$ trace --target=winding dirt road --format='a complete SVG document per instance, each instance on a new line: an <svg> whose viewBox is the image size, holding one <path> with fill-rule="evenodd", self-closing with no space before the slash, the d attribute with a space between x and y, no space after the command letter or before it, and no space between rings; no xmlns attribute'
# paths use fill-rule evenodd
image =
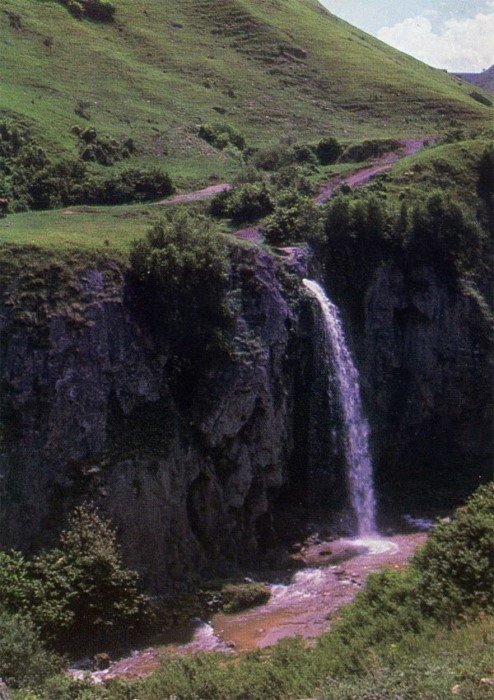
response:
<svg viewBox="0 0 494 700"><path fill-rule="evenodd" d="M401 150L386 155L374 161L369 165L355 169L344 175L337 176L324 183L315 199L318 204L323 204L332 197L337 188L345 184L353 188L362 186L378 175L390 170L396 162L405 157L413 155L422 149L426 143L434 140L429 138L401 140ZM228 183L219 183L190 193L175 195L157 202L158 205L166 206L191 203L203 200L232 189L233 185ZM261 227L251 226L235 232L236 237L252 240L256 239Z"/></svg>
<svg viewBox="0 0 494 700"><path fill-rule="evenodd" d="M157 202L158 205L166 206L184 203L191 203L214 196L225 191L232 189L232 185L227 183L221 183L219 184L213 185L199 190L184 194L175 195Z"/></svg>

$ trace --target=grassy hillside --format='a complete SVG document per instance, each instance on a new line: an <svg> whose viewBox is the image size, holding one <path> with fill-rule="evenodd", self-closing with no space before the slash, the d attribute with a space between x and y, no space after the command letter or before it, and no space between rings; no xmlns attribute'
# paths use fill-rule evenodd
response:
<svg viewBox="0 0 494 700"><path fill-rule="evenodd" d="M127 253L132 241L144 235L153 223L162 217L166 210L157 203L140 203L118 206L72 206L53 210L17 213L0 220L0 244L29 245L61 251L76 247L81 249ZM403 159L396 164L391 172L372 182L363 189L376 192L396 202L404 200L411 204L422 199L435 188L443 189L453 195L455 199L469 205L476 201L476 186L477 170L480 157L490 140L481 138L475 140L463 141L426 148L417 154ZM357 166L353 163L318 168L314 177L319 181ZM206 202L192 205L177 205L203 211L210 205ZM219 230L228 230L226 223L215 220L215 224Z"/></svg>
<svg viewBox="0 0 494 700"><path fill-rule="evenodd" d="M37 138L49 147L50 153L75 155L78 141L70 131L74 125L95 127L99 135L134 139L137 146L132 165L163 165L181 185L205 179L213 174L228 178L237 166L236 155L218 151L196 136L200 122L229 122L246 136L247 145L259 145L293 131L302 140L330 132L349 139L372 135L430 134L453 119L474 124L487 121L493 113L470 96L471 87L400 53L326 12L315 0L115 0L117 10L113 24L75 18L56 0L4 0L0 14L0 63L3 72L0 87L0 116L13 116L31 126Z"/></svg>

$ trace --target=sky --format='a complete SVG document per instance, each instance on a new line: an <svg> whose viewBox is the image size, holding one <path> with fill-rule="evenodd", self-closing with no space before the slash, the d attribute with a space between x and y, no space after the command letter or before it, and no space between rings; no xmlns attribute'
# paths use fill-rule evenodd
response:
<svg viewBox="0 0 494 700"><path fill-rule="evenodd" d="M399 0L320 0L331 12L379 38L389 44L433 66L456 72L479 72L494 64L494 0Z"/></svg>

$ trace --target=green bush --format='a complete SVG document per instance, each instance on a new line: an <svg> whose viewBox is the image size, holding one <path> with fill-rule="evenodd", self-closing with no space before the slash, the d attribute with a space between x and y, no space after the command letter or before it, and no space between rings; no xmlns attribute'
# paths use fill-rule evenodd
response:
<svg viewBox="0 0 494 700"><path fill-rule="evenodd" d="M83 183L80 192L76 187L74 193L77 197L78 203L103 204L115 205L133 201L144 201L158 197L166 197L173 193L174 189L170 175L158 168L147 170L135 168L129 168L118 174L105 179L89 178Z"/></svg>
<svg viewBox="0 0 494 700"><path fill-rule="evenodd" d="M110 523L90 508L78 507L71 516L67 528L61 535L58 546L29 560L18 553L0 553L0 602L11 613L29 615L45 637L59 646L72 645L85 646L124 637L139 624L144 613L145 601L138 591L138 578L136 573L126 570Z"/></svg>
<svg viewBox="0 0 494 700"><path fill-rule="evenodd" d="M124 638L141 622L146 601L138 592L138 574L125 568L114 530L108 521L91 508L79 507L74 510L69 520L67 529L61 534L58 547L41 555L34 560L35 571L44 583L44 595L59 596L61 591L65 591L64 599L70 620L69 633L90 644L98 640L112 639L123 634Z"/></svg>
<svg viewBox="0 0 494 700"><path fill-rule="evenodd" d="M200 138L201 138L217 149L223 150L230 146L234 146L241 151L245 149L245 138L233 127L227 124L204 124L200 126L198 134Z"/></svg>
<svg viewBox="0 0 494 700"><path fill-rule="evenodd" d="M333 137L329 137L321 140L316 147L316 153L320 163L324 165L332 164L336 162L342 153L343 149L340 143Z"/></svg>
<svg viewBox="0 0 494 700"><path fill-rule="evenodd" d="M386 140L367 140L359 144L349 146L343 153L340 158L340 162L361 162L373 158L379 157L386 153L398 150L401 146L400 142L392 139L388 139Z"/></svg>
<svg viewBox="0 0 494 700"><path fill-rule="evenodd" d="M0 676L9 687L16 688L21 686L36 687L41 685L49 678L62 670L63 660L47 649L41 639L37 629L29 617L10 613L0 609Z"/></svg>
<svg viewBox="0 0 494 700"><path fill-rule="evenodd" d="M73 620L68 608L68 601L71 593L66 581L63 576L59 577L58 571L48 571L44 564L43 555L35 559L28 559L18 552L0 552L0 599L1 605L14 614L19 613L30 616L45 636L52 638L70 627Z"/></svg>
<svg viewBox="0 0 494 700"><path fill-rule="evenodd" d="M331 200L325 209L325 233L326 237L325 254L327 267L333 288L338 296L343 295L352 306L361 308L367 287L374 270L387 255L390 243L390 234L395 227L383 203L375 197L371 196L365 199L355 199L350 196L340 195Z"/></svg>
<svg viewBox="0 0 494 700"><path fill-rule="evenodd" d="M98 136L95 128L91 127L84 129L76 126L71 131L79 137L79 156L82 161L87 162L94 162L106 166L110 166L117 162L130 157L131 154L135 152L135 146L133 141L130 137L121 142L111 138L102 138Z"/></svg>
<svg viewBox="0 0 494 700"><path fill-rule="evenodd" d="M486 201L492 200L494 193L494 144L491 144L484 149L478 166L477 189L479 196Z"/></svg>
<svg viewBox="0 0 494 700"><path fill-rule="evenodd" d="M222 603L223 610L228 613L233 613L256 606L266 603L270 597L270 590L267 585L260 583L246 583L242 584L229 584L223 587L221 593Z"/></svg>
<svg viewBox="0 0 494 700"><path fill-rule="evenodd" d="M59 0L60 3L66 7L75 17L80 18L86 17L96 21L107 22L111 22L114 20L114 16L116 9L114 5L106 0Z"/></svg>
<svg viewBox="0 0 494 700"><path fill-rule="evenodd" d="M307 196L313 196L317 190L317 188L306 175L306 169L295 165L289 165L281 168L271 176L270 183L274 190L285 190L287 189L296 190L299 194Z"/></svg>
<svg viewBox="0 0 494 700"><path fill-rule="evenodd" d="M318 159L313 146L304 144L295 144L293 147L294 163L302 165L317 165Z"/></svg>
<svg viewBox="0 0 494 700"><path fill-rule="evenodd" d="M483 94L475 90L470 93L471 97L476 101L483 105L488 107L492 107L494 105L493 104L492 100L488 98Z"/></svg>
<svg viewBox="0 0 494 700"><path fill-rule="evenodd" d="M408 255L414 262L426 262L438 267L456 268L462 271L466 271L476 264L484 243L484 234L479 224L456 202L439 191L431 194L423 205L416 206L412 213L412 218L406 245Z"/></svg>
<svg viewBox="0 0 494 700"><path fill-rule="evenodd" d="M449 623L454 623L463 615L473 616L483 613L494 613L494 484L479 488L463 509L459 509L451 522L444 522L435 527L422 550L414 558L412 566L419 574L418 592L420 600L427 613Z"/></svg>
<svg viewBox="0 0 494 700"><path fill-rule="evenodd" d="M282 246L303 241L319 245L323 239L323 224L321 210L311 198L304 196L293 190L283 192L277 202L274 213L266 219L264 229L266 240L270 245Z"/></svg>
<svg viewBox="0 0 494 700"><path fill-rule="evenodd" d="M256 168L264 171L275 172L285 167L293 165L317 165L317 158L313 147L309 145L282 142L273 146L268 146L260 149L253 154L252 161Z"/></svg>
<svg viewBox="0 0 494 700"><path fill-rule="evenodd" d="M6 197L11 201L13 210L30 208L45 209L63 205L82 204L120 204L133 201L143 201L156 197L165 197L173 192L173 184L168 174L157 168L147 170L130 168L110 177L95 177L87 167L86 160L108 165L128 157L136 150L132 139L126 139L120 143L113 140L100 139L93 128L83 129L74 126L73 132L80 138L80 158L72 160L51 162L26 128L16 123L6 121L0 123L0 197Z"/></svg>
<svg viewBox="0 0 494 700"><path fill-rule="evenodd" d="M229 265L228 249L224 238L213 232L209 222L192 218L183 210L156 224L148 233L146 239L134 243L130 258L132 275L139 286L147 315L154 331L169 348L181 358L203 366L210 352L214 355L224 342L224 333L231 325L231 316L227 306L227 296Z"/></svg>
<svg viewBox="0 0 494 700"><path fill-rule="evenodd" d="M214 198L210 207L210 213L214 216L221 216L230 218L235 222L239 223L243 222L254 221L271 213L274 207L272 195L265 183L253 183L236 186L232 190L221 193Z"/></svg>

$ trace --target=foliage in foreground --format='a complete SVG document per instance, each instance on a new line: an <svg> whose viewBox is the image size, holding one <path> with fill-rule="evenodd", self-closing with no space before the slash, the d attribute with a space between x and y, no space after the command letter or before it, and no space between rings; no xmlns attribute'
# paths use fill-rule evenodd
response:
<svg viewBox="0 0 494 700"><path fill-rule="evenodd" d="M13 614L0 609L0 676L8 686L39 687L49 678L62 670L62 659L48 649L41 639L39 631L28 616L19 614Z"/></svg>
<svg viewBox="0 0 494 700"><path fill-rule="evenodd" d="M95 688L59 679L51 681L37 694L19 699L82 700L97 698L112 700L160 700L173 696L185 700L276 700L314 696L348 700L353 699L381 700L449 697L453 693L474 700L492 697L493 682L492 651L494 643L494 616L487 614L493 610L492 561L494 530L494 488L493 484L480 489L451 522L441 524L432 532L426 548L416 556L406 571L391 570L372 575L354 602L344 610L330 632L321 637L314 648L307 648L300 639L285 640L267 653L258 651L234 660L223 656L202 655L192 658L167 659L160 671L143 681L129 684L115 683L106 688ZM437 578L437 596L431 595L429 584Z"/></svg>
<svg viewBox="0 0 494 700"><path fill-rule="evenodd" d="M43 637L59 648L90 647L128 634L142 620L144 601L137 588L138 580L137 574L125 569L114 531L109 522L92 509L78 506L70 517L67 529L61 534L58 546L29 559L16 552L0 552L0 604L12 615L19 615L30 618ZM0 678L3 672L0 658Z"/></svg>

